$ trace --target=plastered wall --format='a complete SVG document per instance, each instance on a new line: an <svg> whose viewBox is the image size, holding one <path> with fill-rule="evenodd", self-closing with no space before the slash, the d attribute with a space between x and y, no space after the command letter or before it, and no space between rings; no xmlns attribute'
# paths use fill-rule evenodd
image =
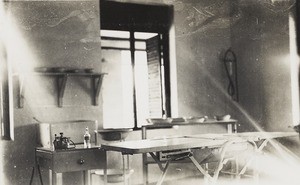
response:
<svg viewBox="0 0 300 185"><path fill-rule="evenodd" d="M240 105L243 111L239 116L239 120L243 120L243 127L246 131L252 125L256 125L260 128L270 131L277 131L290 130L289 125L292 125L292 101L291 84L291 70L296 70L291 67L293 62L290 57L290 41L289 16L293 11L294 1L276 2L272 4L258 1L243 1L239 0L234 2L238 5L235 10L240 20L232 24L231 39L232 47L237 54L239 69L238 73L239 79L240 101Z"/></svg>
<svg viewBox="0 0 300 185"><path fill-rule="evenodd" d="M86 77L72 77L68 78L63 98L63 106L60 108L57 103L57 79L52 76L47 76L35 75L32 73L36 67L54 67L77 68L93 68L95 72L101 72L101 64L100 39L99 30L100 28L99 5L98 1L62 1L58 2L52 1L18 1L4 3L6 12L6 25L5 40L8 56L8 60L13 66L14 76L14 109L15 137L14 141L1 141L2 158L4 179L1 178L1 184L29 184L32 170L34 166L34 148L36 145L36 129L35 124L39 122L56 122L72 120L97 120L101 125L102 117L101 96L99 98L99 105L95 107L92 103L93 92L91 86L91 79ZM24 80L23 88L24 96L24 104L23 108L18 108L19 88L17 75L21 75ZM72 181L64 181L68 184L82 184L81 176L72 174ZM47 181L47 171L42 171L45 184ZM33 183L38 183L37 172Z"/></svg>
<svg viewBox="0 0 300 185"><path fill-rule="evenodd" d="M240 122L239 131L250 131L260 129L271 131L292 130L288 127L292 124L292 101L298 101L291 98L291 70L295 70L291 66L293 62L290 57L290 33L289 16L294 11L295 1L284 1L278 2L238 0L232 1L186 1L175 1L174 5L175 9L176 43L177 57L179 114L183 116L192 115L205 115L212 116L220 114L230 114ZM224 53L230 47L237 57L237 67L239 102L232 101L227 92L228 81L223 64ZM190 75L186 75L186 71L189 71Z"/></svg>

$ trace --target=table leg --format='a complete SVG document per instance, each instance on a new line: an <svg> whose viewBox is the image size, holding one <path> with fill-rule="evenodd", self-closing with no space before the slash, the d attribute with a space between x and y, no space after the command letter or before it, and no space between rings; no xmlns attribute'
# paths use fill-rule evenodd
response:
<svg viewBox="0 0 300 185"><path fill-rule="evenodd" d="M49 170L49 184L52 185L56 185L57 183L56 173L52 170Z"/></svg>
<svg viewBox="0 0 300 185"><path fill-rule="evenodd" d="M52 170L49 170L49 185L54 185L53 178Z"/></svg>
<svg viewBox="0 0 300 185"><path fill-rule="evenodd" d="M90 185L91 184L91 180L90 176L91 176L90 170L85 170L84 172L83 170L84 184L85 185Z"/></svg>
<svg viewBox="0 0 300 185"><path fill-rule="evenodd" d="M147 158L147 154L142 154L143 171L143 185L147 185L148 183L148 169ZM142 139L146 139L147 137L147 133L146 128L147 130L146 126L143 126L141 130L142 130Z"/></svg>
<svg viewBox="0 0 300 185"><path fill-rule="evenodd" d="M148 169L147 158L147 154L142 154L143 160L143 184L146 185L148 184Z"/></svg>
<svg viewBox="0 0 300 185"><path fill-rule="evenodd" d="M237 128L238 124L236 123L234 123L233 126L234 127L233 132L236 133L237 133Z"/></svg>
<svg viewBox="0 0 300 185"><path fill-rule="evenodd" d="M155 184L157 185L161 185L166 175L170 162L171 161L167 161L165 165L165 167L161 176L159 179L159 181Z"/></svg>
<svg viewBox="0 0 300 185"><path fill-rule="evenodd" d="M126 174L126 168L125 161L125 157L126 156L122 155L123 165L123 179L124 185L127 185Z"/></svg>
<svg viewBox="0 0 300 185"><path fill-rule="evenodd" d="M124 185L130 185L130 168L129 155L126 155L126 157L123 153L122 155L123 165L123 179Z"/></svg>
<svg viewBox="0 0 300 185"><path fill-rule="evenodd" d="M233 159L230 163L231 171L232 174L238 174L238 163L237 159ZM237 133L237 123L232 123L231 125L231 123L227 125L227 131L229 134L236 133ZM234 175L232 175L231 176L233 179ZM238 175L235 175L236 176L234 177L238 177Z"/></svg>
<svg viewBox="0 0 300 185"><path fill-rule="evenodd" d="M57 173L52 170L49 170L49 184L54 185L63 185L63 182L62 173Z"/></svg>
<svg viewBox="0 0 300 185"><path fill-rule="evenodd" d="M105 155L104 156L105 160L104 167L104 180L103 178L104 182L104 185L107 185L107 162L108 164L107 155L107 151L105 151Z"/></svg>
<svg viewBox="0 0 300 185"><path fill-rule="evenodd" d="M239 173L239 161L238 157L232 160L234 161L231 161L231 166L234 166L234 168L232 168L232 172L234 175L235 179L238 179L236 180L240 179L240 176L238 175Z"/></svg>
<svg viewBox="0 0 300 185"><path fill-rule="evenodd" d="M232 128L232 124L230 123L228 124L227 125L227 132L228 134L232 134L233 130Z"/></svg>
<svg viewBox="0 0 300 185"><path fill-rule="evenodd" d="M208 181L211 181L212 179L212 178L208 173L198 162L193 156L189 156L189 158L200 172L201 172Z"/></svg>
<svg viewBox="0 0 300 185"><path fill-rule="evenodd" d="M129 155L126 155L127 159L127 169L130 176L130 166ZM128 185L130 185L130 177L129 175L127 179Z"/></svg>
<svg viewBox="0 0 300 185"><path fill-rule="evenodd" d="M205 173L209 174L209 164L207 163L205 163L203 169L207 172ZM209 183L209 178L208 180L207 176L204 175L204 185L208 185Z"/></svg>
<svg viewBox="0 0 300 185"><path fill-rule="evenodd" d="M147 137L147 135L146 126L142 126L141 131L142 129L142 139L146 139Z"/></svg>

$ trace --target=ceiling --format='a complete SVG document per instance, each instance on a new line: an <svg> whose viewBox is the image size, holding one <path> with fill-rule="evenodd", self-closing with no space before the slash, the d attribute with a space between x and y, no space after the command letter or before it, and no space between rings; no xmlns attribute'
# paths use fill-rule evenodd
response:
<svg viewBox="0 0 300 185"><path fill-rule="evenodd" d="M169 30L173 22L173 6L169 5L147 4L125 3L120 1L116 1L100 0L100 9L101 29L118 30L124 30L128 31L133 30L143 32L165 32Z"/></svg>

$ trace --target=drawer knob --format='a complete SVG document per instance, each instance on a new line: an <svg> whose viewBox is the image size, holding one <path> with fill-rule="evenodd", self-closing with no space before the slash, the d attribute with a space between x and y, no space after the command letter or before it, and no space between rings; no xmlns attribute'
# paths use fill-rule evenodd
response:
<svg viewBox="0 0 300 185"><path fill-rule="evenodd" d="M80 159L79 158L78 163L82 165L82 163L83 165L85 161L84 160L84 159Z"/></svg>

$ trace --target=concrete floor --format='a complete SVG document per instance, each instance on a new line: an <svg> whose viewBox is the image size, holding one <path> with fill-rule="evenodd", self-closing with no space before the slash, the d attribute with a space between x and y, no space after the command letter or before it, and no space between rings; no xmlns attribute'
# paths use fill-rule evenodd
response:
<svg viewBox="0 0 300 185"><path fill-rule="evenodd" d="M259 178L254 179L254 177L244 176L239 179L232 177L232 176L221 173L216 184L213 185L280 185L284 184L293 185L299 185L300 179L299 170L300 172L300 160L291 160L288 156L284 157L285 158L265 154L257 160L258 164L251 166L257 168L250 168L246 171L246 174L253 174L253 169L259 174ZM210 185L199 172L195 167L195 166L189 163L183 164L179 164L179 166L174 164L170 165L170 169L168 171L164 181L161 185L192 185L196 184L203 185ZM158 167L153 165L149 170L149 185L155 185L158 180L160 176L161 172ZM128 185L141 185L136 182L141 182L142 174L136 171L130 178L131 182L133 182ZM115 185L125 185L121 182L119 183L109 183ZM229 165L227 169L225 165L223 170L231 170ZM214 169L213 167L208 169Z"/></svg>
<svg viewBox="0 0 300 185"><path fill-rule="evenodd" d="M226 175L220 175L220 176L215 185L280 185L284 184L293 185L299 185L298 181L291 181L287 179L286 183L284 183L284 178L282 178L276 179L264 176L260 176L259 179L255 179L251 177L244 177L240 179L236 179L230 176ZM195 176L191 176L183 178L179 178L167 179L161 184L163 185L212 185L212 183L208 183L208 181L204 179L202 175L197 175ZM110 183L107 185L124 185L124 182L119 182L117 183ZM150 185L156 185L156 181L153 181L148 184ZM133 184L136 185L143 185L141 184ZM156 180L160 177L158 176ZM131 183L128 185L132 185ZM98 184L100 183L95 183Z"/></svg>
<svg viewBox="0 0 300 185"><path fill-rule="evenodd" d="M285 183L281 182L274 180L267 178L261 178L257 180L250 178L235 179L228 177L220 177L215 185L281 185ZM196 184L203 185L213 185L202 179L204 178L199 176L197 177L191 177L180 179L173 180L169 181L164 181L162 185L198 185ZM300 183L293 182L292 185L296 185ZM151 183L148 185L154 185L157 183ZM289 185L291 184L289 183L288 183Z"/></svg>

